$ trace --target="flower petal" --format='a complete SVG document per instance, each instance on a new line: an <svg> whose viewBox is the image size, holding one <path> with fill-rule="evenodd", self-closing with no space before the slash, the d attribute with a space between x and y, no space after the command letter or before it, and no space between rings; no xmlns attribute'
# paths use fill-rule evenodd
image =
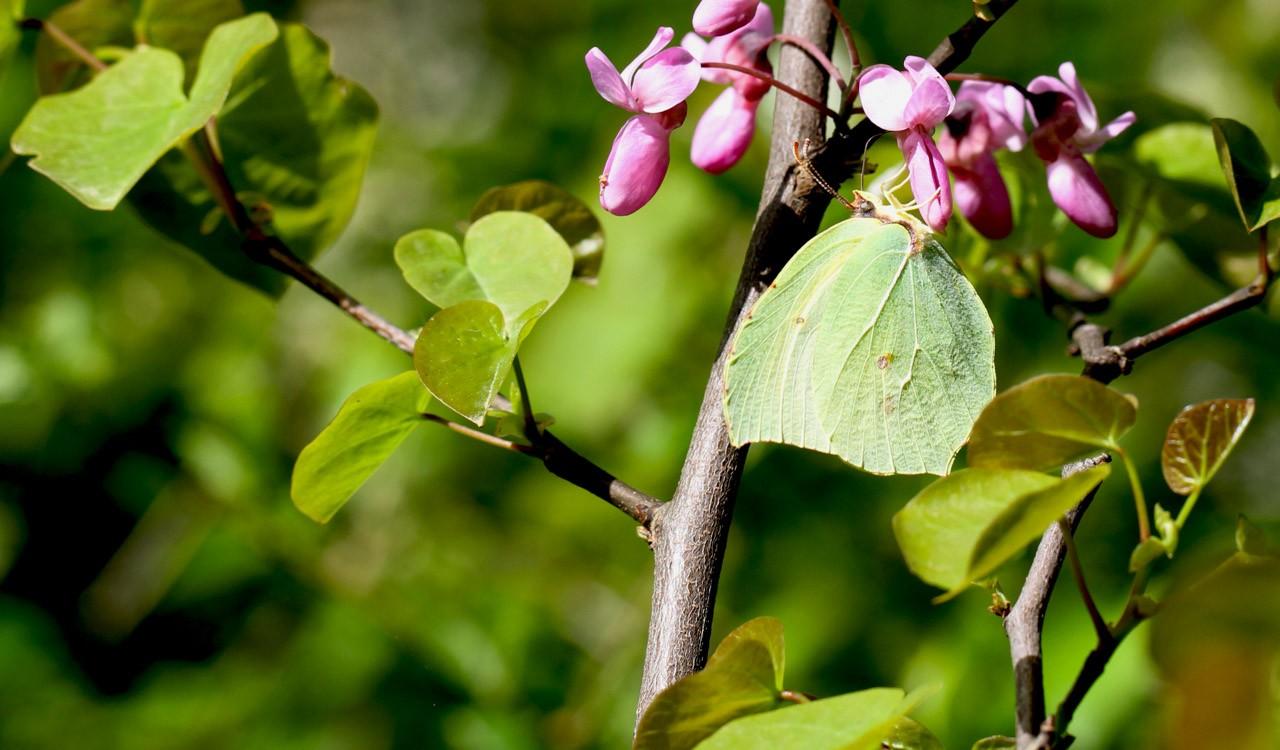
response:
<svg viewBox="0 0 1280 750"><path fill-rule="evenodd" d="M859 94L863 109L867 117L876 125L886 131L891 132L906 130L908 126L904 113L908 102L912 95L912 85L910 79L903 73L883 63L867 68L859 78Z"/></svg>
<svg viewBox="0 0 1280 750"><path fill-rule="evenodd" d="M734 166L746 152L751 142L755 129L756 111L760 101L743 97L732 87L721 93L700 119L694 133L691 146L691 160L698 167L710 173L718 174Z"/></svg>
<svg viewBox="0 0 1280 750"><path fill-rule="evenodd" d="M619 216L631 214L643 206L655 195L665 176L669 163L669 131L655 119L646 115L637 115L627 121L617 135L600 179L599 203L606 211Z"/></svg>
<svg viewBox="0 0 1280 750"><path fill-rule="evenodd" d="M1071 97L1075 100L1083 128L1086 133L1091 133L1098 129L1098 115L1094 103L1079 81L1073 63L1064 61L1059 68L1059 75Z"/></svg>
<svg viewBox="0 0 1280 750"><path fill-rule="evenodd" d="M1115 234L1117 226L1117 213L1104 187L1093 168L1083 156L1070 151L1063 151L1057 159L1047 165L1048 189L1055 203L1072 221L1089 234L1101 238L1109 237Z"/></svg>
<svg viewBox="0 0 1280 750"><path fill-rule="evenodd" d="M686 99L696 89L701 77L701 66L687 50L677 47L664 50L650 58L635 73L631 90L641 110L647 113L657 113L670 109Z"/></svg>
<svg viewBox="0 0 1280 750"><path fill-rule="evenodd" d="M952 201L947 170L941 154L928 133L921 129L914 128L898 136L898 142L907 165L913 195L927 224L937 232L944 231L952 212Z"/></svg>
<svg viewBox="0 0 1280 750"><path fill-rule="evenodd" d="M605 100L614 105L630 111L635 111L636 104L628 88L614 65L604 53L598 48L593 47L585 56L585 61L594 86L597 91Z"/></svg>
<svg viewBox="0 0 1280 750"><path fill-rule="evenodd" d="M909 126L932 130L954 109L955 99L947 83L939 77L939 80L927 79L920 82L911 94L904 111L904 118Z"/></svg>
<svg viewBox="0 0 1280 750"><path fill-rule="evenodd" d="M1003 239L1012 232L1012 208L1007 188L994 159L989 153L975 160L971 168L953 169L955 203L974 229L984 236L993 239Z"/></svg>
<svg viewBox="0 0 1280 750"><path fill-rule="evenodd" d="M992 148L1002 147L1014 151L1021 150L1028 138L1023 125L1026 113L1026 100L1014 86L985 81L964 81L956 94L957 107L962 102L969 103L985 114L990 134Z"/></svg>
<svg viewBox="0 0 1280 750"><path fill-rule="evenodd" d="M637 57L633 59L621 73L621 77L629 87L632 83L634 74L639 67L669 44L674 37L674 30L669 27L659 27L650 43Z"/></svg>
<svg viewBox="0 0 1280 750"><path fill-rule="evenodd" d="M700 34L707 36L721 36L739 29L752 20L760 0L702 0L694 12L692 23L694 29Z"/></svg>
<svg viewBox="0 0 1280 750"><path fill-rule="evenodd" d="M1095 133L1078 139L1082 152L1091 153L1095 151L1108 141L1119 135L1130 127L1137 119L1135 112L1129 111L1114 119Z"/></svg>
<svg viewBox="0 0 1280 750"><path fill-rule="evenodd" d="M927 59L917 56L907 56L904 61L904 67L905 73L914 88L929 80L945 83L945 79Z"/></svg>
<svg viewBox="0 0 1280 750"><path fill-rule="evenodd" d="M724 51L724 37L715 38L709 42L696 34L690 32L683 37L680 46L689 52L700 63L705 62L722 62ZM733 80L729 71L715 68L701 68L701 75L702 80L718 84L729 85Z"/></svg>

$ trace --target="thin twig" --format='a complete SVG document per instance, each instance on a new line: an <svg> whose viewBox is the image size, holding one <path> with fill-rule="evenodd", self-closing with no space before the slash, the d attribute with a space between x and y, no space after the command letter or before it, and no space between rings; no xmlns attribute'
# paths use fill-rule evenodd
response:
<svg viewBox="0 0 1280 750"><path fill-rule="evenodd" d="M55 24L38 18L25 18L18 24L22 29L41 31L58 44L96 72L103 72L108 68L107 64L83 46L76 40Z"/></svg>
<svg viewBox="0 0 1280 750"><path fill-rule="evenodd" d="M1063 519L1059 519L1058 527L1064 541L1068 558L1074 578L1089 616L1100 639L1110 637L1110 631L1106 622L1099 610L1086 582L1082 565L1074 539L1074 535L1068 523Z"/></svg>
<svg viewBox="0 0 1280 750"><path fill-rule="evenodd" d="M526 436L531 440L535 440L541 431L538 426L534 413L529 391L518 356L513 358L512 366L521 400L521 406L525 424Z"/></svg>
<svg viewBox="0 0 1280 750"><path fill-rule="evenodd" d="M452 431L482 443L505 450L526 455L533 455L537 452L534 448L487 433L469 426L458 423L441 416L431 413L422 413L421 416L423 420L442 425Z"/></svg>
<svg viewBox="0 0 1280 750"><path fill-rule="evenodd" d="M830 12L840 30L849 55L851 59L851 67L850 80L856 79L861 69L861 62L858 48L854 40L852 30L850 25L839 8L837 0L825 0Z"/></svg>
<svg viewBox="0 0 1280 750"><path fill-rule="evenodd" d="M773 76L751 68L728 63L716 62L703 62L701 67L728 70L752 76L768 83L773 87L789 95L831 118L839 126L841 119L839 114L815 98L804 93L780 81Z"/></svg>
<svg viewBox="0 0 1280 750"><path fill-rule="evenodd" d="M1270 280L1264 277L1247 286L1237 290L1223 298L1153 332L1132 338L1118 347L1121 353L1130 360L1134 359L1215 322L1258 305L1266 299Z"/></svg>
<svg viewBox="0 0 1280 750"><path fill-rule="evenodd" d="M848 85L836 66L830 58L808 40L788 34L777 34L772 38L776 41L794 46L807 53L809 57L822 66L836 82L842 93L847 91Z"/></svg>

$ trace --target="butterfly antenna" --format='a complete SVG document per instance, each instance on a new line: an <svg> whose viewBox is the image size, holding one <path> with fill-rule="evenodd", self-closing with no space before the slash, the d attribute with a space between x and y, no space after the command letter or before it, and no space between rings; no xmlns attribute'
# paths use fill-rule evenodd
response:
<svg viewBox="0 0 1280 750"><path fill-rule="evenodd" d="M852 212L858 212L859 208L842 195L824 178L817 172L807 154L810 142L806 137L802 148L800 142L793 142L793 153L797 164L822 188Z"/></svg>
<svg viewBox="0 0 1280 750"><path fill-rule="evenodd" d="M867 154L871 146L879 137L879 135L873 135L865 142L862 151L859 179L859 192L865 191L865 185L867 168L869 161Z"/></svg>

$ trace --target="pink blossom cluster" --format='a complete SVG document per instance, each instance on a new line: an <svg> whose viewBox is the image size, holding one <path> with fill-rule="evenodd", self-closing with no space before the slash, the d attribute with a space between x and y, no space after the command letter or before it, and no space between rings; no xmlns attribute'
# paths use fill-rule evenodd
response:
<svg viewBox="0 0 1280 750"><path fill-rule="evenodd" d="M600 204L615 215L630 215L648 202L660 187L670 163L670 134L684 123L687 115L686 100L702 80L728 87L705 112L695 129L691 149L692 163L711 173L721 173L741 160L753 138L758 103L771 86L760 77L724 69L702 67L704 63L725 63L753 70L767 77L773 72L766 53L774 35L774 20L769 6L756 0L703 0L694 14L693 25L697 32L711 37L710 41L688 33L679 47L667 47L674 38L673 28L660 27L647 48L620 72L599 48L593 48L586 54L586 64L596 90L607 102L633 113L616 136L600 180Z"/></svg>
<svg viewBox="0 0 1280 750"><path fill-rule="evenodd" d="M995 240L1008 236L1012 230L1012 211L1008 192L993 155L1002 148L1018 152L1029 142L1046 166L1050 196L1068 218L1093 236L1108 237L1116 233L1117 211L1091 164L1083 157L1128 128L1137 118L1129 111L1100 128L1095 105L1078 81L1073 63L1062 63L1058 78L1038 76L1022 91L1013 85L983 81L964 81L954 97L945 79L923 58L907 57L903 72L882 64L865 69L859 80L861 102L866 116L879 127L895 135L907 165L912 192L927 223L937 232L945 229L955 204L978 232ZM931 133L939 123L945 126L936 146ZM1033 127L1029 135L1023 126L1028 114ZM955 179L954 194L948 176Z"/></svg>

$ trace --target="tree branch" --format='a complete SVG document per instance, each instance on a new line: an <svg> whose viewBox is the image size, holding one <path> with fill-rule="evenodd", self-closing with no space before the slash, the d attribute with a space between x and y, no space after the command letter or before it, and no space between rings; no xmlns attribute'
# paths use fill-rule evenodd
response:
<svg viewBox="0 0 1280 750"><path fill-rule="evenodd" d="M798 248L815 234L831 198L794 166L792 143L822 140L822 114L788 97L777 98L771 150L761 202L719 350L711 368L695 428L673 499L655 512L650 532L655 555L653 600L637 719L660 690L704 665L709 644L714 603L727 535L747 448L730 444L723 416L723 374L730 340L747 311ZM865 118L851 130L840 131L817 152L814 168L838 186L859 168L868 144L882 133ZM826 0L793 0L786 5L782 33L807 40L829 55L835 27ZM778 77L813 99L823 100L827 82L824 70L799 50L786 46L781 49ZM929 59L945 74L967 57L975 43L994 22L973 18L945 40ZM1015 4L1016 0L994 0L988 5L996 19Z"/></svg>

